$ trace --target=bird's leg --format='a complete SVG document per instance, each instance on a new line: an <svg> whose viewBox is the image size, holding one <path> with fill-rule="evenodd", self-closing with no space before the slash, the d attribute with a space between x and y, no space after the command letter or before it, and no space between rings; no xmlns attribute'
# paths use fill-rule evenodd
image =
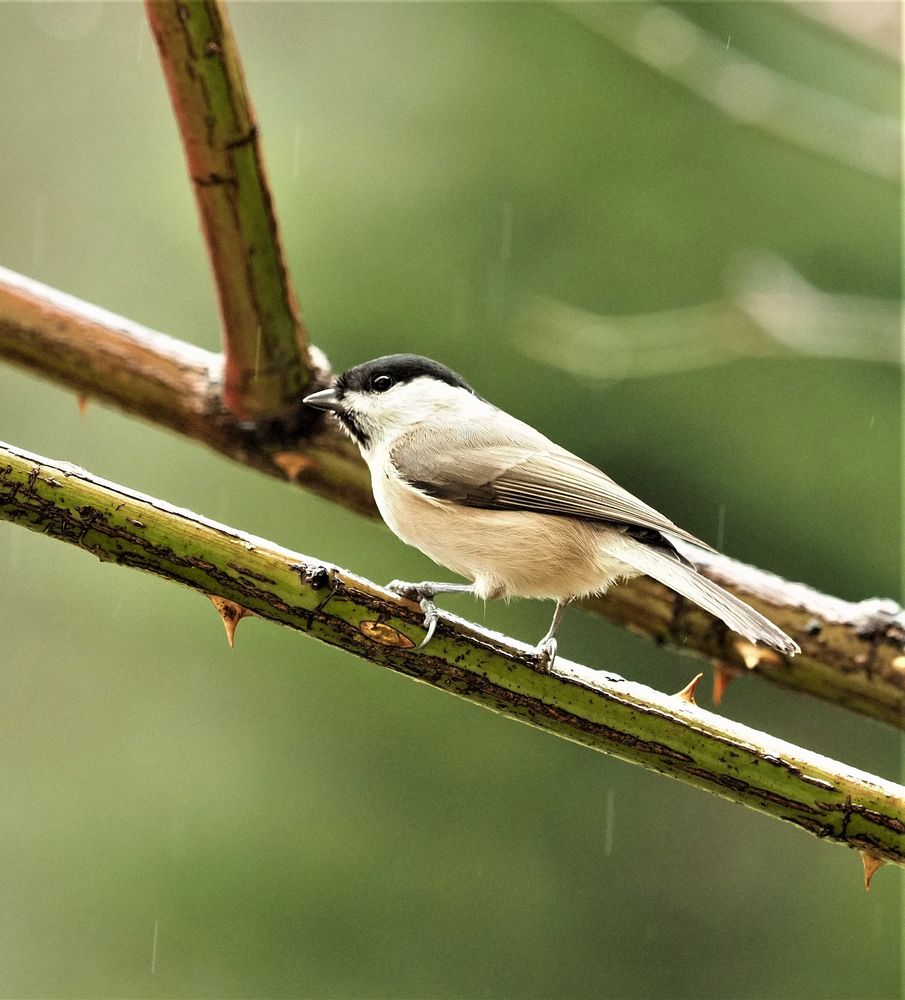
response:
<svg viewBox="0 0 905 1000"><path fill-rule="evenodd" d="M555 659L557 650L557 643L555 637L567 607L571 602L571 598L557 601L552 622L548 631L538 644L535 651L540 668L545 671L551 668Z"/></svg>
<svg viewBox="0 0 905 1000"><path fill-rule="evenodd" d="M418 648L424 648L432 639L439 620L439 612L433 600L436 595L442 593L474 593L473 585L426 581L417 583L395 580L387 584L387 589L407 599L418 602L424 615L424 626L427 631L425 636Z"/></svg>

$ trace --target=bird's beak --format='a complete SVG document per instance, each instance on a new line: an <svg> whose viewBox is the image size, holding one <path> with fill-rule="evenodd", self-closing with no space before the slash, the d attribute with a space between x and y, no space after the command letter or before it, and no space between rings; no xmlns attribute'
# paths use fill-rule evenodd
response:
<svg viewBox="0 0 905 1000"><path fill-rule="evenodd" d="M342 409L342 404L334 388L329 388L309 395L303 398L303 403L312 407L322 410L338 412Z"/></svg>

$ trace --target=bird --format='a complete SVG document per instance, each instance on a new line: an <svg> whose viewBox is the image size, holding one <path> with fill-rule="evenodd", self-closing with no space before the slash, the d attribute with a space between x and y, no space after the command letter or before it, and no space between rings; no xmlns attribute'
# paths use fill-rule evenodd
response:
<svg viewBox="0 0 905 1000"><path fill-rule="evenodd" d="M332 414L358 446L370 472L374 500L384 521L395 535L469 583L391 581L387 589L421 604L426 632L422 646L431 642L440 615L433 598L442 593L466 592L483 599L536 598L556 601L552 624L534 650L540 669L550 669L557 654L557 633L567 606L575 599L605 592L612 583L647 574L704 609L753 643L763 643L790 657L800 651L797 643L766 617L697 571L687 554L688 546L713 550L593 466L479 395L460 375L435 360L415 354L391 354L359 364L335 378L331 386L303 397L306 405Z"/></svg>

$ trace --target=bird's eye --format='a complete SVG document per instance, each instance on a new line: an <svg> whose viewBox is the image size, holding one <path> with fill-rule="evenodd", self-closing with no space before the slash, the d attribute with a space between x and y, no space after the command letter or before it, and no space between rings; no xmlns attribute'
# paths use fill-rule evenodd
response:
<svg viewBox="0 0 905 1000"><path fill-rule="evenodd" d="M371 381L370 386L373 392L383 393L390 389L394 384L394 380L391 376L384 374L375 376Z"/></svg>

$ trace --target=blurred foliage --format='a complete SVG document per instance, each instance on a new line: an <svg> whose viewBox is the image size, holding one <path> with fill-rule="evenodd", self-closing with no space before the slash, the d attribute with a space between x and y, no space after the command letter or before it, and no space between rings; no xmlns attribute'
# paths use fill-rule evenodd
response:
<svg viewBox="0 0 905 1000"><path fill-rule="evenodd" d="M231 653L208 601L0 524L5 667L0 677L0 996L898 997L902 986L901 872L882 870L865 896L857 857L704 795L474 709L257 621L243 622ZM255 4L230 8L260 120L288 257L309 327L338 368L387 351L413 350L446 360L485 394L588 457L684 526L736 556L849 599L900 595L900 371L893 365L802 357L759 360L607 383L562 373L526 356L514 318L525 295L612 315L679 309L720 298L727 264L740 253L775 253L822 291L899 301L899 186L745 125L579 22L568 8L530 4ZM218 345L217 313L175 126L140 4L0 4L3 154L0 158L0 263L209 349ZM378 526L96 406L79 420L71 394L12 369L1 370L0 437L381 580L433 576L433 567ZM673 4L669 9L779 74L881 114L899 115L899 65L784 4ZM721 712L892 779L900 776L899 737L843 712L742 679L731 688ZM696 665L574 612L563 627L563 654L674 691ZM550 609L539 604L483 607L451 598L448 607L530 640L543 633ZM627 12L607 3L597 16Z"/></svg>

